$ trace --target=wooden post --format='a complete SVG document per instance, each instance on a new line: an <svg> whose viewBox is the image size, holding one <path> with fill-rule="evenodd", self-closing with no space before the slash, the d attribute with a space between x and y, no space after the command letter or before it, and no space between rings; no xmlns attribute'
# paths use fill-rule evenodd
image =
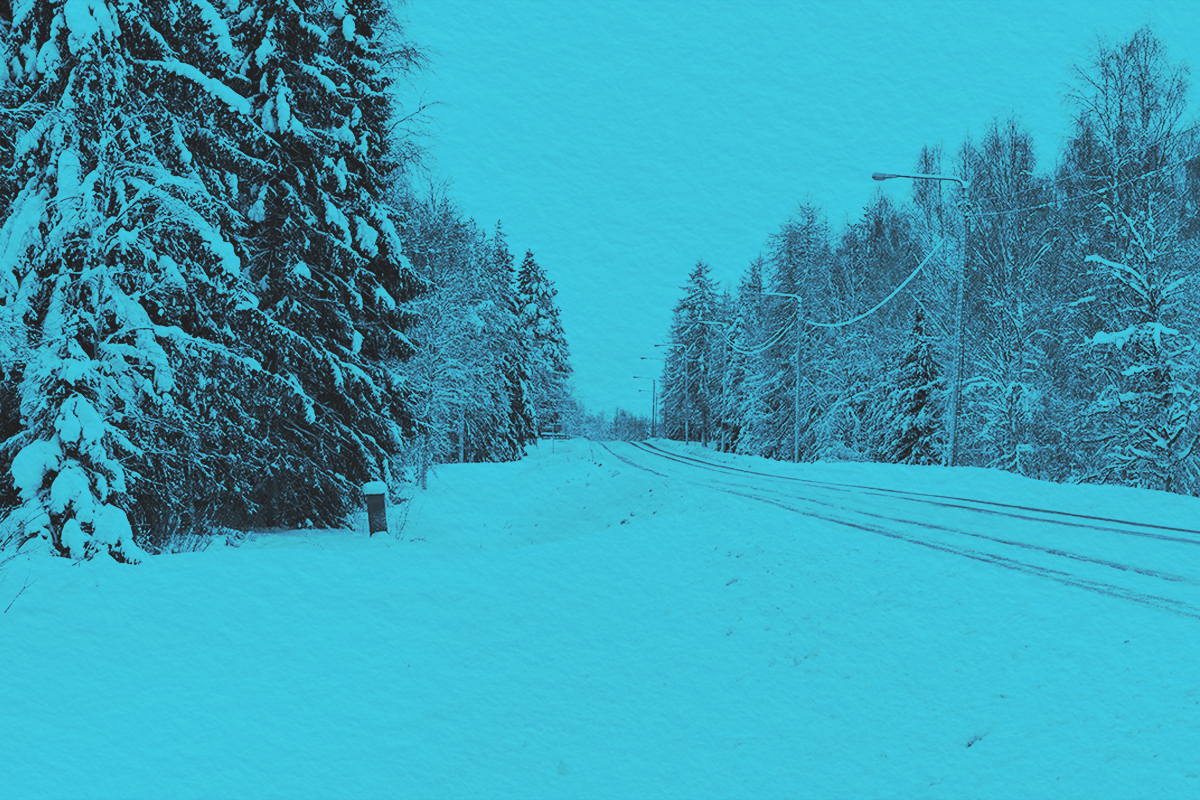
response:
<svg viewBox="0 0 1200 800"><path fill-rule="evenodd" d="M367 503L369 530L369 535L388 532L386 494L387 496L387 485L381 481L374 481L363 485L362 489Z"/></svg>

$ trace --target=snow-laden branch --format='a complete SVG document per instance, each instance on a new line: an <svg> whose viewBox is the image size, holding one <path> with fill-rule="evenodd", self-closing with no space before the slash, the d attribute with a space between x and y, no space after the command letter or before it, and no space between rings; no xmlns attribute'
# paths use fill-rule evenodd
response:
<svg viewBox="0 0 1200 800"><path fill-rule="evenodd" d="M252 109L250 101L224 83L209 76L194 66L180 62L172 62L149 60L134 60L136 64L161 69L193 82L217 99L225 103L232 109L245 116L251 115Z"/></svg>

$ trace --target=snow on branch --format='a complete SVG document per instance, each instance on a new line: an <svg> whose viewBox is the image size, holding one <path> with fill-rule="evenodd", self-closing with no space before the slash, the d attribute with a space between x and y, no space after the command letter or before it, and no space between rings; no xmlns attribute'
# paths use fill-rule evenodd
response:
<svg viewBox="0 0 1200 800"><path fill-rule="evenodd" d="M164 70L191 81L199 86L215 98L223 102L237 112L245 116L251 115L252 108L249 100L224 83L209 76L196 67L185 63L148 60L136 60L135 63L150 67Z"/></svg>

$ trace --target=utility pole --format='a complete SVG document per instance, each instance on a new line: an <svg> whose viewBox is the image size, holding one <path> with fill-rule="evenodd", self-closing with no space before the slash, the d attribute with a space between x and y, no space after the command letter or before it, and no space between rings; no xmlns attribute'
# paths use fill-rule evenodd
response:
<svg viewBox="0 0 1200 800"><path fill-rule="evenodd" d="M947 467L957 465L958 445L958 424L964 368L964 327L963 312L965 288L966 263L969 229L970 202L968 193L970 182L960 177L921 174L872 173L872 179L880 181L896 178L906 178L920 180L953 181L959 185L959 203L958 230L959 248L956 307L954 359L949 426L949 449L946 460Z"/></svg>
<svg viewBox="0 0 1200 800"><path fill-rule="evenodd" d="M949 445L948 466L955 466L958 461L958 418L961 406L961 397L964 374L964 305L967 247L969 232L968 223L969 203L966 186L960 184L960 213L958 217L959 237L958 282L956 304L955 345L955 367L949 429Z"/></svg>
<svg viewBox="0 0 1200 800"><path fill-rule="evenodd" d="M652 432L652 438L656 438L657 409L656 378L650 378L652 381ZM662 361L663 359L655 357L649 357L641 356L638 360L655 360ZM661 345L653 345L657 347Z"/></svg>
<svg viewBox="0 0 1200 800"><path fill-rule="evenodd" d="M796 304L796 314L795 333L796 341L795 364L794 426L794 446L793 463L799 463L800 443L800 389L801 337L802 330L801 321L801 300L798 294L795 298Z"/></svg>
<svg viewBox="0 0 1200 800"><path fill-rule="evenodd" d="M655 438L656 397L656 379L648 376L635 376L632 378L639 379L652 380L652 387L651 391L652 397L651 434L651 438ZM647 390L639 389L638 392L644 392Z"/></svg>
<svg viewBox="0 0 1200 800"><path fill-rule="evenodd" d="M657 403L656 388L656 379L652 379L652 411L651 424L652 422L651 438L656 438Z"/></svg>

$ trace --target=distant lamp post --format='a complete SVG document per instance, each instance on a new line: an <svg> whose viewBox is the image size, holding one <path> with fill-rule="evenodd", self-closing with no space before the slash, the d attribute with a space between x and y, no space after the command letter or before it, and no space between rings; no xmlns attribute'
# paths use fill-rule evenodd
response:
<svg viewBox="0 0 1200 800"><path fill-rule="evenodd" d="M650 392L652 395L652 410L651 421L652 425L651 434L651 438L656 438L656 416L657 412L656 397L656 378L644 376L632 376L636 379L647 379L652 381L652 388ZM648 391L640 388L638 392L643 392Z"/></svg>
<svg viewBox="0 0 1200 800"><path fill-rule="evenodd" d="M652 399L652 425L651 438L657 438L656 434L657 416L656 379L652 379L655 383L651 385L654 392ZM638 360L649 360L664 361L659 357L651 357L641 356ZM653 345L657 347L661 345Z"/></svg>
<svg viewBox="0 0 1200 800"><path fill-rule="evenodd" d="M694 411L692 397L690 348L675 344L658 343L651 346L678 349L684 360L684 404L685 410L684 417L685 443L690 443L690 421ZM665 382L664 391L668 388Z"/></svg>
<svg viewBox="0 0 1200 800"><path fill-rule="evenodd" d="M919 180L952 181L958 183L960 192L959 237L958 282L956 303L954 368L949 428L949 449L946 462L949 467L957 464L958 444L958 419L960 408L964 366L964 325L963 314L970 203L968 193L970 182L957 176L918 174L899 174L875 172L871 175L873 180L880 181L896 178L905 178Z"/></svg>

